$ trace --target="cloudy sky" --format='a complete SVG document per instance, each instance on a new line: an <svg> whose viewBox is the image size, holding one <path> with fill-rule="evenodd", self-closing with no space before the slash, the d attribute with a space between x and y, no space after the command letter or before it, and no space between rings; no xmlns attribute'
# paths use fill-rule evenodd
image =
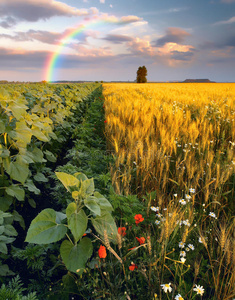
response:
<svg viewBox="0 0 235 300"><path fill-rule="evenodd" d="M125 80L134 80L139 66L145 65L148 71L148 81L162 81L183 80L187 78L208 78L215 81L235 82L235 0L101 0L0 0L0 80L19 81L40 81L45 79L47 62L54 53L59 53L58 60L53 73L53 80L102 80L106 81ZM71 31L77 29L82 23L85 29L77 35L62 47L58 46Z"/></svg>

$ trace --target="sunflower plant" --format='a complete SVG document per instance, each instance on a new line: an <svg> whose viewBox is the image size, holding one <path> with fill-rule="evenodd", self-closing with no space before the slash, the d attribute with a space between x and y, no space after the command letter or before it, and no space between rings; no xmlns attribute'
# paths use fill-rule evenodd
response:
<svg viewBox="0 0 235 300"><path fill-rule="evenodd" d="M45 209L38 214L32 221L28 230L26 238L26 242L38 244L49 244L63 240L60 247L60 255L67 269L72 272L82 274L85 268L86 263L93 253L93 248L91 239L85 235L91 231L88 227L90 222L102 240L106 234L110 242L116 243L118 231L114 220L111 214L113 208L107 199L95 190L93 178L89 179L83 173L79 172L72 175L62 172L56 172L57 177L71 194L74 201L68 204L65 213L56 211L50 208Z"/></svg>

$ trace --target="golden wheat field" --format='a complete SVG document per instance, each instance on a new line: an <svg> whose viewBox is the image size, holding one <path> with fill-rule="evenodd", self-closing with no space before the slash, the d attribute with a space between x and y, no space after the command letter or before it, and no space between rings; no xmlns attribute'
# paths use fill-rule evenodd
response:
<svg viewBox="0 0 235 300"><path fill-rule="evenodd" d="M212 274L207 276L203 285L207 287L209 299L225 300L235 298L235 221L234 217L235 203L235 84L164 83L148 84L103 84L105 103L105 131L108 144L108 149L114 155L114 162L111 166L112 183L117 194L125 195L137 194L142 201L147 201L147 216L157 211L155 224L157 228L155 239L159 248L155 253L155 268L160 271L162 282L166 272L173 268L166 266L169 261L174 261L175 266L186 261L184 256L191 248L192 252L202 244L204 248L203 255L198 252L192 261L193 268L189 265L186 271L180 271L179 282L186 287L184 276L190 269L194 270L194 284L209 268ZM172 260L168 255L176 252L173 241L178 234L181 239L178 246L181 250L188 240L193 241L194 245L189 244L185 251L180 251L180 262ZM176 272L172 275L175 281L179 271L176 267ZM201 295L204 293L203 287L197 286ZM192 300L192 289L187 296ZM185 299L179 295L174 299ZM166 249L171 250L168 254Z"/></svg>
<svg viewBox="0 0 235 300"><path fill-rule="evenodd" d="M169 194L180 194L182 190L187 191L192 187L196 189L205 203L225 200L234 198L235 140L235 84L212 83L208 84L193 83L189 84L179 83L150 83L148 84L105 84L104 88L106 119L106 134L110 150L114 151L115 164L112 168L113 183L117 192L127 194L156 190L158 199L165 202Z"/></svg>

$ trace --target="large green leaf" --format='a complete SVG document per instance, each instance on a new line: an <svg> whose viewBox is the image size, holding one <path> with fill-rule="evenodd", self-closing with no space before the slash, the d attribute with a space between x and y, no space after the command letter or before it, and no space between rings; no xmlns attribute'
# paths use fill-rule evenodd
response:
<svg viewBox="0 0 235 300"><path fill-rule="evenodd" d="M10 152L7 148L0 144L0 157L5 158L9 157L10 156Z"/></svg>
<svg viewBox="0 0 235 300"><path fill-rule="evenodd" d="M20 147L26 147L31 141L32 133L31 129L27 126L25 121L23 120L19 120L21 121L16 122L16 129L15 129L17 134L16 137L17 141L17 145Z"/></svg>
<svg viewBox="0 0 235 300"><path fill-rule="evenodd" d="M7 195L3 197L0 197L0 210L5 211L7 211L12 203L13 201L13 197Z"/></svg>
<svg viewBox="0 0 235 300"><path fill-rule="evenodd" d="M97 204L96 199L94 196L88 196L84 201L85 206L91 211L97 215L101 216L99 215L101 215L101 210L99 205Z"/></svg>
<svg viewBox="0 0 235 300"><path fill-rule="evenodd" d="M7 243L5 244L12 243L15 239L16 238L9 237L2 235L0 235L0 242L2 242Z"/></svg>
<svg viewBox="0 0 235 300"><path fill-rule="evenodd" d="M28 108L27 106L22 103L19 102L21 101L14 102L16 101L11 101L11 102L8 107L7 110L12 112L13 116L18 120L20 120L25 113Z"/></svg>
<svg viewBox="0 0 235 300"><path fill-rule="evenodd" d="M4 242L0 242L0 252L6 254L8 253L8 250L6 244Z"/></svg>
<svg viewBox="0 0 235 300"><path fill-rule="evenodd" d="M29 191L34 193L38 195L39 193L40 195L40 190L34 185L33 181L28 179L24 185L24 187L27 187Z"/></svg>
<svg viewBox="0 0 235 300"><path fill-rule="evenodd" d="M61 240L65 235L67 231L67 229L65 225L56 223L56 220L58 217L56 213L53 209L45 209L32 221L26 236L26 242L38 244L46 244L55 242Z"/></svg>
<svg viewBox="0 0 235 300"><path fill-rule="evenodd" d="M56 162L57 159L53 153L47 150L43 152L45 153L43 154L45 154L48 161L52 162Z"/></svg>
<svg viewBox="0 0 235 300"><path fill-rule="evenodd" d="M32 129L32 131L33 135L37 137L40 141L49 142L49 140L47 136L42 132L42 130L37 127L33 125L31 129Z"/></svg>
<svg viewBox="0 0 235 300"><path fill-rule="evenodd" d="M66 214L65 214L61 212L56 212L56 222L57 224L61 224L63 220L65 220L67 218Z"/></svg>
<svg viewBox="0 0 235 300"><path fill-rule="evenodd" d="M47 161L43 158L43 153L39 148L35 148L31 151L26 151L25 156L27 156L35 162L40 162L38 163L45 162Z"/></svg>
<svg viewBox="0 0 235 300"><path fill-rule="evenodd" d="M4 264L2 265L0 265L0 276L8 276L15 275L15 273L10 270L8 266L9 265Z"/></svg>
<svg viewBox="0 0 235 300"><path fill-rule="evenodd" d="M93 178L89 179L88 179L81 182L81 186L80 190L83 197L86 195L89 195L94 193L94 182Z"/></svg>
<svg viewBox="0 0 235 300"><path fill-rule="evenodd" d="M48 180L43 173L38 172L34 177L35 180L39 182L48 182Z"/></svg>
<svg viewBox="0 0 235 300"><path fill-rule="evenodd" d="M55 172L56 175L59 180L60 180L67 190L69 190L68 188L70 187L79 185L80 183L79 179L78 179L72 175L62 172Z"/></svg>
<svg viewBox="0 0 235 300"><path fill-rule="evenodd" d="M76 212L72 213L68 219L68 226L72 233L76 242L82 237L85 232L87 228L88 219L84 211L82 210L78 211L80 212L74 211Z"/></svg>
<svg viewBox="0 0 235 300"><path fill-rule="evenodd" d="M78 179L80 180L78 181L83 181L88 179L86 175L85 174L81 172L78 172L72 175L74 176Z"/></svg>
<svg viewBox="0 0 235 300"><path fill-rule="evenodd" d="M75 212L77 208L77 206L75 202L73 202L69 204L66 209L66 213L68 220L72 214L75 213Z"/></svg>
<svg viewBox="0 0 235 300"><path fill-rule="evenodd" d="M66 266L69 271L74 272L81 274L84 271L87 260L91 257L93 250L92 241L88 238L86 237L81 240L79 244L75 245L73 245L70 241L66 240L61 244L60 251L61 256Z"/></svg>
<svg viewBox="0 0 235 300"><path fill-rule="evenodd" d="M11 196L17 198L17 200L22 201L24 201L25 193L24 189L23 189L20 187L16 185L12 185L6 188L6 193Z"/></svg>
<svg viewBox="0 0 235 300"><path fill-rule="evenodd" d="M18 234L14 227L11 225L8 224L3 227L5 227L4 230L4 234L10 236L17 236Z"/></svg>
<svg viewBox="0 0 235 300"><path fill-rule="evenodd" d="M95 192L94 195L94 197L96 197L98 203L101 208L101 209L109 211L113 211L113 208L109 201L102 195L98 192Z"/></svg>
<svg viewBox="0 0 235 300"><path fill-rule="evenodd" d="M117 243L117 234L118 234L116 225L114 220L110 213L106 211L102 211L102 212L101 216L97 216L94 220L93 217L91 220L94 227L99 234L103 237L104 237L105 230L107 235L107 236L110 242Z"/></svg>
<svg viewBox="0 0 235 300"><path fill-rule="evenodd" d="M10 162L9 169L10 170L6 170L12 179L13 179L22 183L23 184L26 180L28 176L29 172L29 169L28 164L25 163L19 160L18 162L18 160L14 162Z"/></svg>

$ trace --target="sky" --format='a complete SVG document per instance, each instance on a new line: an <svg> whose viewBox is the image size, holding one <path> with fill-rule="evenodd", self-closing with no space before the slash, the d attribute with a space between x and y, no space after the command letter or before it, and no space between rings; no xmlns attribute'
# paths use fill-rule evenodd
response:
<svg viewBox="0 0 235 300"><path fill-rule="evenodd" d="M218 82L235 82L235 0L99 0L0 0L0 80L17 81L38 81L47 80L48 69L51 68L50 80L131 81L136 80L136 73L139 66L146 66L148 72L147 81L181 81L187 79L208 79ZM57 59L53 67L49 65L49 60L57 53ZM82 25L83 29L71 38L66 40L71 32L76 32Z"/></svg>

